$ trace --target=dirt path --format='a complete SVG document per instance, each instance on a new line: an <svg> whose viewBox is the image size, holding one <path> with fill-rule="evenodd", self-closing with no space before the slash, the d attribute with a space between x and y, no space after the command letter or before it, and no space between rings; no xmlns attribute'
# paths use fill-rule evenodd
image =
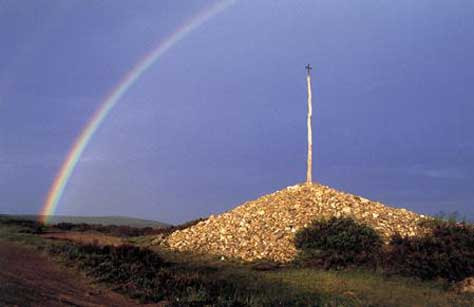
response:
<svg viewBox="0 0 474 307"><path fill-rule="evenodd" d="M63 268L35 250L24 247L8 241L0 241L0 306L115 306L138 306L136 303L112 291L100 289L92 285L90 281L76 272Z"/></svg>

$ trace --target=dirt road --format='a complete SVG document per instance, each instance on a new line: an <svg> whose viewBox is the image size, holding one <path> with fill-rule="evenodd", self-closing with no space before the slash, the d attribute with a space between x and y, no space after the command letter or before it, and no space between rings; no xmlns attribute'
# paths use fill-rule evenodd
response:
<svg viewBox="0 0 474 307"><path fill-rule="evenodd" d="M0 306L115 306L138 306L136 303L112 291L101 289L95 286L85 277L74 271L66 269L55 263L39 252L8 241L0 241Z"/></svg>

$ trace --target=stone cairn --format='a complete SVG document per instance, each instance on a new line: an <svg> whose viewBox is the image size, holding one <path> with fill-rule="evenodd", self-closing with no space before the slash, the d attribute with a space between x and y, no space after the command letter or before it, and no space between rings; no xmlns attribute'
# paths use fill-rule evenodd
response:
<svg viewBox="0 0 474 307"><path fill-rule="evenodd" d="M403 236L414 236L424 231L419 222L428 217L403 209L393 208L352 194L344 193L323 185L314 183L291 186L279 191L261 197L253 201L246 202L232 210L216 216L211 215L208 219L184 230L174 232L160 243L174 250L185 251L215 255L220 257L235 258L248 262L263 259L283 263L292 261L297 253L294 243L295 233L311 224L313 220L335 217L350 217L357 221L370 226L387 242L393 234L398 233Z"/></svg>

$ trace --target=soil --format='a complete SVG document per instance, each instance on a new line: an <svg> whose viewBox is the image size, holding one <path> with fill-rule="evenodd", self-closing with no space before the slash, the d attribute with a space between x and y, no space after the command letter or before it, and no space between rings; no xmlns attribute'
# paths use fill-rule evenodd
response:
<svg viewBox="0 0 474 307"><path fill-rule="evenodd" d="M90 280L71 269L65 268L51 260L45 255L35 249L24 247L15 243L6 241L0 241L0 306L124 306L138 306L137 303L114 292L94 285Z"/></svg>

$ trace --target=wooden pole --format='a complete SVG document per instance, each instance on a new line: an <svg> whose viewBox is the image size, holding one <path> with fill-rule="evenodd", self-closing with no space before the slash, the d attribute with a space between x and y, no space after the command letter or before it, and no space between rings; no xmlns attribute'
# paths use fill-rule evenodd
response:
<svg viewBox="0 0 474 307"><path fill-rule="evenodd" d="M307 160L307 166L306 183L311 185L312 181L312 98L311 83L311 79L310 70L312 69L309 63L306 67L307 71L307 79L308 99L308 103L307 126L308 145Z"/></svg>

